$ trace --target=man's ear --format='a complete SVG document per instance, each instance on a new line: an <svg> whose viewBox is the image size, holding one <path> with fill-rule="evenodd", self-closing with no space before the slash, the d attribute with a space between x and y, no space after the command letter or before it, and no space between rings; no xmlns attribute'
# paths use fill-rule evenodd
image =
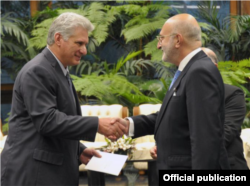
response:
<svg viewBox="0 0 250 186"><path fill-rule="evenodd" d="M62 37L60 33L55 33L54 37L55 43L57 46L61 46L61 41Z"/></svg>
<svg viewBox="0 0 250 186"><path fill-rule="evenodd" d="M183 41L183 38L181 34L176 34L175 42L175 46L176 48L180 48L181 45Z"/></svg>

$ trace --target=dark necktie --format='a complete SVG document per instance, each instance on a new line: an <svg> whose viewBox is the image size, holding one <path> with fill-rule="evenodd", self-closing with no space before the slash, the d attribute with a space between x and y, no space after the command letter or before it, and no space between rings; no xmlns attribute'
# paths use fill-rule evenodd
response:
<svg viewBox="0 0 250 186"><path fill-rule="evenodd" d="M76 106L75 99L75 98L73 90L73 86L72 81L69 75L69 72L67 72L66 77L67 78L70 90L70 91L72 95L73 101L74 99L74 103Z"/></svg>
<svg viewBox="0 0 250 186"><path fill-rule="evenodd" d="M172 81L170 86L169 87L170 90L172 86L178 77L180 75L181 71L177 70Z"/></svg>

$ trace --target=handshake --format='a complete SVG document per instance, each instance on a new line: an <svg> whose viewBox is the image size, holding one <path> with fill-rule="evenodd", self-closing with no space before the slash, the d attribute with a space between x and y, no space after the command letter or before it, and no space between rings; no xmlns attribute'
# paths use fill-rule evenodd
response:
<svg viewBox="0 0 250 186"><path fill-rule="evenodd" d="M125 134L128 135L129 129L129 121L125 119L119 118L99 118L99 122L98 133L99 133L105 136L111 140L116 140L121 137Z"/></svg>

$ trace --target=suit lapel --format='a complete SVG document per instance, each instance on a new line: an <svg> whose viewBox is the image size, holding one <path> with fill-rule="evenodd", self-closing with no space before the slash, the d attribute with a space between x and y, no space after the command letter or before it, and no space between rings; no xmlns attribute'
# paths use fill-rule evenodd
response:
<svg viewBox="0 0 250 186"><path fill-rule="evenodd" d="M57 61L53 55L49 50L47 47L41 52L45 55L46 59L47 57L48 62L50 62L52 66L55 70L58 75L59 75L62 86L66 87L65 89L69 90L67 91L70 96L71 94L72 95L69 88L68 81L64 74L63 73L63 72ZM70 98L72 102L74 101L73 99L75 99L76 107L76 111L78 115L81 115L81 111L78 99L77 100L77 96L76 91L74 86L73 85L74 98L71 95L70 97ZM73 84L73 82L71 83Z"/></svg>
<svg viewBox="0 0 250 186"><path fill-rule="evenodd" d="M203 57L206 57L206 54L202 51L200 51L192 58L191 59L181 73L175 82L172 86L170 90L168 90L166 95L163 101L163 103L160 110L159 114L156 121L155 130L155 134L157 133L159 126L161 123L162 118L164 114L165 113L169 102L175 91L179 89L177 88L181 85L180 83L182 79L186 74L191 66L199 59Z"/></svg>
<svg viewBox="0 0 250 186"><path fill-rule="evenodd" d="M73 86L74 98L75 100L77 113L78 115L82 115L80 105L76 91L74 85ZM73 85L73 82L72 83Z"/></svg>

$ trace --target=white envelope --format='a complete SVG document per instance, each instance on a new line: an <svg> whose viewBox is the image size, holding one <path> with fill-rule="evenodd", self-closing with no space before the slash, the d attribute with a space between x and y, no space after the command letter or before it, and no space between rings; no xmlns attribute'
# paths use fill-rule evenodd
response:
<svg viewBox="0 0 250 186"><path fill-rule="evenodd" d="M113 175L118 176L120 172L128 157L127 155L121 155L109 153L98 151L101 155L102 156L101 158L93 157L91 159L87 165L86 164L85 169L94 171L101 172Z"/></svg>

